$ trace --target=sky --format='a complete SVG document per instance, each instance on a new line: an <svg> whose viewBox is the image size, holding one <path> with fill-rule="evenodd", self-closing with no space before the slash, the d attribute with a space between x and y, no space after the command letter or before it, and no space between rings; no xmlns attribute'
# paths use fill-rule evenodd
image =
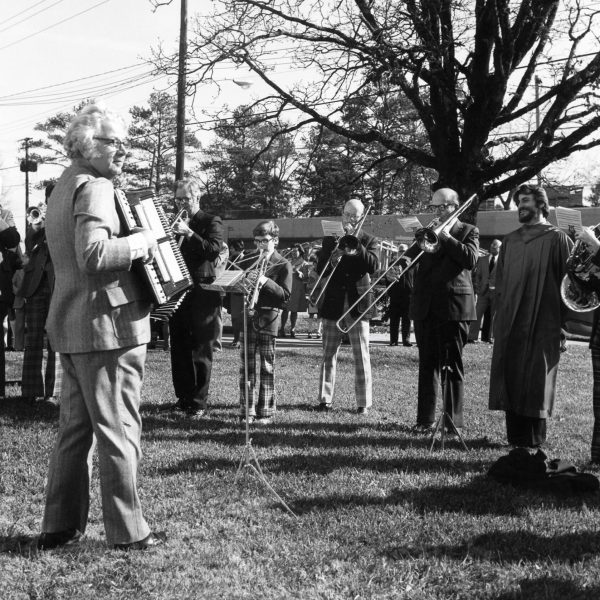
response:
<svg viewBox="0 0 600 600"><path fill-rule="evenodd" d="M110 108L126 117L130 106L145 104L151 91L167 89L176 94L174 83L166 78L150 78L150 65L143 63L151 57L151 50L161 44L168 52L176 52L178 47L180 12L180 0L154 10L149 0L0 0L0 60L2 76L0 80L0 196L2 204L12 210L21 229L25 225L25 175L18 170L18 159L23 138L35 135L34 125L63 110L69 110L85 97L102 98ZM219 67L220 86L201 91L195 99L195 117L201 117L201 110L225 106L233 107L261 96L266 87L247 72ZM600 171L600 160L596 151L587 156L575 156L563 169L566 183L583 183L582 179ZM44 167L37 173L30 173L31 191L30 203L35 204L43 200L43 192L34 189L34 183L60 173ZM303 75L284 60L277 68L280 82L290 84ZM211 7L211 0L188 0L190 32L192 28L192 15L207 13ZM238 87L233 80L253 83L250 88Z"/></svg>
<svg viewBox="0 0 600 600"><path fill-rule="evenodd" d="M2 76L0 80L0 179L2 203L13 211L20 227L24 226L25 200L24 174L18 170L18 157L23 138L35 135L34 125L63 110L69 110L82 99L89 96L102 98L110 109L125 116L130 106L145 104L153 89L166 89L170 83L166 78L154 79L144 76L151 68L141 63L151 57L151 49L161 43L168 51L176 51L178 47L180 12L179 0L155 10L148 0L0 0L0 60ZM236 78L236 73L224 71L220 93L213 89L209 95L198 97L197 103L221 104L234 97L242 102L246 92L227 78ZM33 184L49 175L43 171L30 174L31 188L30 203L35 204L43 199L43 192L34 189ZM188 15L205 11L210 0L188 0Z"/></svg>

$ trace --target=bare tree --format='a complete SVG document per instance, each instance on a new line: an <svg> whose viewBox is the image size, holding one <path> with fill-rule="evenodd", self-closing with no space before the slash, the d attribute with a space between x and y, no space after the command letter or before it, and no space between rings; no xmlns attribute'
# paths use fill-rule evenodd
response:
<svg viewBox="0 0 600 600"><path fill-rule="evenodd" d="M314 123L362 144L378 144L389 158L400 158L438 173L437 186L452 186L464 196L484 190L482 197L494 197L529 179L551 162L600 144L597 81L600 74L600 45L594 31L599 12L582 0L322 0L215 0L212 17L195 20L194 33L189 36L188 81L193 85L218 82L220 64L244 66L266 83L272 92L255 103L265 117L278 117L285 111L299 115L295 128ZM366 113L363 121L350 127L338 118L345 104L369 88L373 107L401 98L410 102L411 112L429 143L423 148ZM294 88L286 85L278 68L283 62L306 78ZM172 58L157 50L155 59L160 69L175 74L176 65ZM540 77L543 85L536 98L534 77ZM536 110L540 110L539 124L533 124ZM168 0L155 0L155 4L167 4Z"/></svg>

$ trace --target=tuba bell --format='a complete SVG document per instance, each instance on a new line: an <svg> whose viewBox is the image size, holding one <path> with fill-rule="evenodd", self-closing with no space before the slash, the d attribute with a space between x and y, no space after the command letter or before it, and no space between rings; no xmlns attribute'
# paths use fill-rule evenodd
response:
<svg viewBox="0 0 600 600"><path fill-rule="evenodd" d="M597 292L591 288L590 281L600 281L600 267L592 262L593 254L582 240L577 240L574 245L567 260L567 273L561 282L560 291L563 302L569 309L575 312L588 312L594 310L600 306L600 298ZM593 228L594 235L600 239L600 223Z"/></svg>

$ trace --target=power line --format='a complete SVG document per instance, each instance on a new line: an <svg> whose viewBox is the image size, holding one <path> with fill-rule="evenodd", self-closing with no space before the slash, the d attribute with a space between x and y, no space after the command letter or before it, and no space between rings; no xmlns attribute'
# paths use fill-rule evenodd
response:
<svg viewBox="0 0 600 600"><path fill-rule="evenodd" d="M111 0L102 0L102 1L93 6L86 9L50 25L42 29L17 40L10 43L6 45L0 47L0 51L6 49L22 42L48 30L61 24L73 19L94 9L110 1Z"/></svg>
<svg viewBox="0 0 600 600"><path fill-rule="evenodd" d="M85 80L112 74L121 71L136 68L146 64L150 64L150 61L143 61L143 62L130 65L92 75L78 78L55 84L51 84L46 86L41 87L5 95L0 97L0 100L28 94L32 92L39 91L79 82Z"/></svg>
<svg viewBox="0 0 600 600"><path fill-rule="evenodd" d="M65 0L58 0L53 4L41 9L33 14L23 18L23 19L4 28L0 29L0 33L4 32L36 16L41 13L46 11L55 6L63 2Z"/></svg>
<svg viewBox="0 0 600 600"><path fill-rule="evenodd" d="M49 0L40 0L40 1L33 5L0 22L0 25L3 25L9 21L10 21L31 10L37 6L44 3L45 2Z"/></svg>

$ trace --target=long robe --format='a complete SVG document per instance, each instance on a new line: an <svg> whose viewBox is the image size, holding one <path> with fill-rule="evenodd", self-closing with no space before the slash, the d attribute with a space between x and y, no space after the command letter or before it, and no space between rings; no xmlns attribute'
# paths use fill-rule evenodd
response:
<svg viewBox="0 0 600 600"><path fill-rule="evenodd" d="M497 266L496 281L496 302L497 310L494 323L494 342L490 378L489 408L493 410L509 410L519 415L546 419L552 414L559 357L561 328L566 310L560 298L560 285L566 270L566 263L572 244L568 236L552 225L545 223L531 226L524 226L506 236L502 245Z"/></svg>

